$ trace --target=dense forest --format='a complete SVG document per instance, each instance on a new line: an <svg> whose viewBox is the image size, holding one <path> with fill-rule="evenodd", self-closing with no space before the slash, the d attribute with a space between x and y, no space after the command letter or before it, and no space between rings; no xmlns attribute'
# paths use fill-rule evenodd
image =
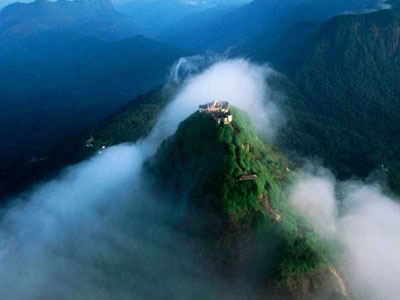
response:
<svg viewBox="0 0 400 300"><path fill-rule="evenodd" d="M288 76L292 83L279 83L289 96L290 116L288 125L283 131L283 144L305 155L323 158L326 164L335 168L343 178L355 174L365 178L375 169L387 174L391 184L398 192L399 184L399 169L397 155L400 143L398 138L399 126L396 120L400 110L399 89L400 70L399 66L400 52L399 46L400 14L395 10L385 10L371 14L340 16L334 18L326 23L314 33L310 35L298 49L292 61L291 69L286 69Z"/></svg>

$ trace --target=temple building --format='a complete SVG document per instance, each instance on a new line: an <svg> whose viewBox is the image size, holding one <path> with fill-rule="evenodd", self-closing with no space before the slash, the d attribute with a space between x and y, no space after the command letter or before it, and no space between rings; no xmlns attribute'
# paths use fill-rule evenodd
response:
<svg viewBox="0 0 400 300"><path fill-rule="evenodd" d="M217 124L224 124L222 125L230 124L233 120L232 114L229 112L230 108L229 102L225 101L221 101L213 100L215 101L202 105L199 106L199 111L200 113L209 114L219 123Z"/></svg>

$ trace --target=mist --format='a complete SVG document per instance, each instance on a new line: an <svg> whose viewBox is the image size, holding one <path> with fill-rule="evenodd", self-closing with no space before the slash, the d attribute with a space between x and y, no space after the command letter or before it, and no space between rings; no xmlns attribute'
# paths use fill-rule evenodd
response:
<svg viewBox="0 0 400 300"><path fill-rule="evenodd" d="M244 59L219 61L199 74L192 74L183 84L176 97L164 111L149 137L133 145L121 145L112 147L84 162L65 169L62 175L27 192L12 200L13 206L1 211L0 239L0 298L5 300L44 299L230 299L240 299L240 292L222 278L213 277L212 267L208 261L198 255L199 245L177 229L180 209L156 198L146 187L141 175L141 168L144 160L153 155L163 139L174 133L179 122L198 109L198 105L216 99L227 100L257 116L257 120L272 124L275 113L279 114L278 108L268 102L268 88L265 84L266 78L272 71L268 67L251 64Z"/></svg>
<svg viewBox="0 0 400 300"><path fill-rule="evenodd" d="M192 0L180 0L182 1L177 0L177 2L181 2L185 4L196 6L204 6L205 8L215 6L221 4L222 4L228 5L237 4L235 5L244 4L252 1L250 0L210 0L206 1L204 0L200 1ZM126 4L128 3L153 2L156 0L112 0L113 4L118 7L120 5ZM27 3L34 2L34 0L2 0L0 3L0 9L8 5L16 2ZM51 2L55 2L58 0L46 0ZM167 1L169 0L165 0L163 1Z"/></svg>
<svg viewBox="0 0 400 300"><path fill-rule="evenodd" d="M400 257L398 253L400 246L400 205L397 199L392 198L384 194L379 184L366 184L362 182L337 182L333 175L327 170L320 167L308 167L298 172L290 194L290 200L294 207L303 213L312 223L317 231L330 239L336 239L343 249L343 263L342 270L354 299L373 300L396 300L400 292Z"/></svg>

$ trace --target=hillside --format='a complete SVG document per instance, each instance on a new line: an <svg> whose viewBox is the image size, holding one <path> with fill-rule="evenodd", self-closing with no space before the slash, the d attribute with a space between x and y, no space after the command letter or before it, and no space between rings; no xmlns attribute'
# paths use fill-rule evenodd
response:
<svg viewBox="0 0 400 300"><path fill-rule="evenodd" d="M275 147L263 141L256 133L249 116L244 112L232 107L233 123L226 125L219 125L209 114L195 113L180 124L175 134L163 142L156 155L145 163L145 170L151 183L151 188L163 201L173 201L177 211L182 211L182 230L195 237L207 246L207 255L213 258L220 271L231 277L240 270L256 281L267 291L279 294L284 291L290 298L304 299L308 297L325 295L327 300L337 294L337 285L330 275L329 269L334 266L333 246L318 237L304 218L288 205L284 195L284 188L290 177L288 163ZM308 281L311 285L316 282L323 273L332 282L327 289L304 287ZM267 257L276 257L269 261Z"/></svg>
<svg viewBox="0 0 400 300"><path fill-rule="evenodd" d="M116 10L132 17L137 27L143 35L152 38L158 39L162 33L171 30L180 30L182 26L196 26L205 25L205 20L210 19L206 17L202 18L202 11L209 15L211 11L218 11L222 8L229 7L238 7L252 0L213 0L192 2L177 0L154 0L152 1L127 1L115 2Z"/></svg>
<svg viewBox="0 0 400 300"><path fill-rule="evenodd" d="M400 91L398 83L400 79L400 51L399 47L400 31L400 13L394 10L387 10L364 15L347 15L334 18L326 23L306 40L292 58L292 64L284 68L293 84L277 83L290 97L290 121L282 137L284 146L308 156L317 156L323 158L326 164L336 169L342 177L356 175L364 177L374 170L380 170L382 174L389 175L392 186L399 190L400 177L397 153L400 146L398 117L400 110L398 98Z"/></svg>
<svg viewBox="0 0 400 300"><path fill-rule="evenodd" d="M220 51L243 43L248 42L261 35L266 35L271 42L278 38L281 32L285 30L293 24L302 21L322 21L341 13L348 11L352 12L354 11L358 12L365 9L376 8L378 0L359 0L355 1L339 0L334 2L327 0L292 0L288 1L274 0L255 0L250 3L242 6L227 14L213 20L209 20L204 27L192 25L180 30L180 34L176 35L173 31L165 39L179 47L186 49L200 51L209 50Z"/></svg>
<svg viewBox="0 0 400 300"><path fill-rule="evenodd" d="M2 39L14 37L20 37L29 38L39 33L49 31L56 31L66 29L78 28L80 26L87 26L91 23L98 25L97 31L104 30L106 23L113 20L117 22L124 20L123 16L115 11L111 0L68 1L61 1L53 2L45 0L36 0L29 3L21 3L17 2L9 5L2 9L0 13L0 36Z"/></svg>
<svg viewBox="0 0 400 300"><path fill-rule="evenodd" d="M48 151L50 147L63 140L65 136L74 135L86 128L94 125L109 114L119 109L137 95L148 91L165 82L171 65L178 59L187 53L162 43L153 41L140 36L108 44L104 44L89 54L72 58L68 57L55 57L44 62L14 63L8 62L0 63L0 92L2 96L0 102L1 114L0 125L8 130L0 130L0 139L2 145L0 149L0 160L4 169L6 164L26 164L33 156L37 157Z"/></svg>
<svg viewBox="0 0 400 300"><path fill-rule="evenodd" d="M218 5L218 6L205 9L199 12L194 12L183 18L177 22L167 27L160 31L158 37L160 40L164 40L180 47L194 52L201 51L208 48L214 49L212 44L210 42L215 43L208 39L212 38L214 28L217 23L228 15L236 10L239 6L229 5Z"/></svg>
<svg viewBox="0 0 400 300"><path fill-rule="evenodd" d="M392 6L392 8L400 8L400 1L398 0L389 0L386 2Z"/></svg>
<svg viewBox="0 0 400 300"><path fill-rule="evenodd" d="M151 38L156 38L160 32L170 27L192 13L198 12L206 8L204 4L195 5L177 0L157 0L155 1L127 1L116 3L116 10L130 16L134 21L135 25L140 31L141 34Z"/></svg>
<svg viewBox="0 0 400 300"><path fill-rule="evenodd" d="M0 11L0 57L19 60L46 58L49 55L68 55L85 50L90 51L92 46L90 42L86 50L85 43L80 43L80 47L73 48L71 44L78 43L82 40L88 42L88 38L95 38L101 41L116 41L139 34L137 29L132 19L115 11L110 0L68 1L62 1L52 2L44 0L37 0L29 3L18 3L10 4Z"/></svg>
<svg viewBox="0 0 400 300"><path fill-rule="evenodd" d="M282 72L285 72L285 67L289 67L296 63L294 60L295 55L298 48L308 37L322 26L324 22L320 21L301 21L295 23L288 28L282 31L279 36L271 40L271 35L269 31L263 33L254 38L239 45L234 49L232 51L233 55L247 57L252 60L261 63L269 62L276 69Z"/></svg>
<svg viewBox="0 0 400 300"><path fill-rule="evenodd" d="M86 125L84 129L80 128L73 132L66 130L65 133L69 132L68 136L62 136L58 139L52 140L53 144L48 151L43 150L42 154L27 162L15 160L11 160L13 156L10 153L8 163L3 163L0 169L0 202L2 202L2 198L11 194L18 192L32 184L53 176L65 166L77 163L92 156L104 146L108 147L122 143L130 142L134 142L148 135L156 122L161 111L174 95L176 89L172 86L159 88L137 97L121 108L116 111L100 122L93 122L91 126ZM25 153L20 153L16 150L22 147L17 143L14 150L22 159ZM88 140L94 147L87 148ZM8 148L0 148L5 154ZM25 149L29 149L28 145L24 145ZM37 139L37 135L31 138ZM12 140L10 136L8 139Z"/></svg>

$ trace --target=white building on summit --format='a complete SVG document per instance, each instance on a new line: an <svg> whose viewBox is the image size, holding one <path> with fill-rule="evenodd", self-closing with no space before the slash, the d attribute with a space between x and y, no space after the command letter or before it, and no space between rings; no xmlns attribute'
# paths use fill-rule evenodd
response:
<svg viewBox="0 0 400 300"><path fill-rule="evenodd" d="M229 111L229 102L225 101L221 101L213 100L215 101L202 105L199 106L199 111L202 113L228 113Z"/></svg>
<svg viewBox="0 0 400 300"><path fill-rule="evenodd" d="M225 101L221 101L213 100L215 101L202 105L199 106L199 111L200 113L209 114L219 123L217 124L230 124L233 120L232 114L228 111L230 111L230 107L229 102Z"/></svg>

